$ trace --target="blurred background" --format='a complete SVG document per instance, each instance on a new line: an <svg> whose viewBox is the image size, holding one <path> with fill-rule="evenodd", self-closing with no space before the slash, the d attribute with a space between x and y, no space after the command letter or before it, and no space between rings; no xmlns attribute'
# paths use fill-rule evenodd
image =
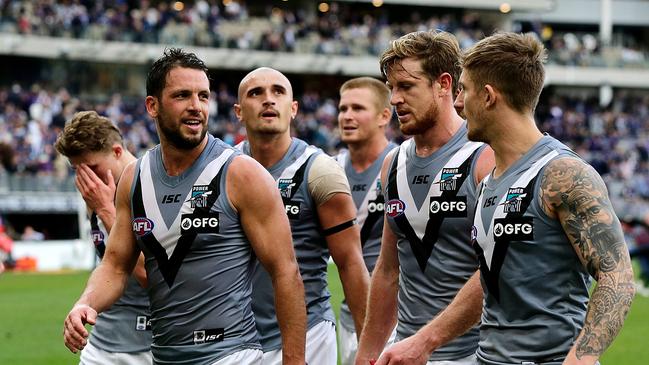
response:
<svg viewBox="0 0 649 365"><path fill-rule="evenodd" d="M184 1L70 0L0 1L0 258L8 269L17 272L60 272L67 269L82 270L81 283L96 263L83 201L75 189L72 170L53 148L55 138L76 111L94 109L113 120L125 137L128 149L138 156L158 142L153 121L148 118L144 106L146 69L167 47L174 46L194 51L211 69L210 133L233 145L246 137L232 110L239 80L255 67L268 66L284 72L292 83L300 111L293 124L293 134L333 154L341 147L337 129L338 87L349 78L368 75L379 78L378 57L391 40L411 31L437 29L455 33L463 49L497 30L534 33L549 49L546 83L535 117L540 128L572 147L604 177L634 256L640 293L649 294L645 287L648 273L649 223L649 0L422 0L324 1L290 0L246 1L240 0ZM62 307L69 308L83 286L79 283ZM649 360L636 357L617 364L646 364ZM394 124L389 137L397 142L403 140ZM640 332L631 337L647 338L648 325ZM0 277L0 299L4 278Z"/></svg>

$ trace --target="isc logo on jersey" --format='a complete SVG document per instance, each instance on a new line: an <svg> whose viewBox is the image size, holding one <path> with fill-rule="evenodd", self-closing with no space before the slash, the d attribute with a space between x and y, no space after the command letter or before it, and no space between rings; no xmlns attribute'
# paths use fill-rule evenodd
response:
<svg viewBox="0 0 649 365"><path fill-rule="evenodd" d="M405 203L402 201L398 199L393 199L386 202L384 208L385 210L387 215L391 218L395 218L399 216L405 212Z"/></svg>
<svg viewBox="0 0 649 365"><path fill-rule="evenodd" d="M518 217L516 218L503 218L494 220L494 224L493 233L495 241L515 241L534 240L534 234L533 219L530 217Z"/></svg>
<svg viewBox="0 0 649 365"><path fill-rule="evenodd" d="M135 217L132 222L132 229L136 236L140 237L144 236L148 234L153 230L154 224L151 220L145 217Z"/></svg>
<svg viewBox="0 0 649 365"><path fill-rule="evenodd" d="M181 234L192 233L219 233L219 217L217 213L211 213L203 215L191 214L183 214L181 217Z"/></svg>
<svg viewBox="0 0 649 365"><path fill-rule="evenodd" d="M467 205L465 196L459 196L450 198L438 197L430 197L429 213L429 217L431 217L439 214L445 217L467 217Z"/></svg>
<svg viewBox="0 0 649 365"><path fill-rule="evenodd" d="M193 336L193 340L195 344L207 343L212 342L219 342L224 340L224 328L218 328L216 329L212 329L198 330L194 331Z"/></svg>

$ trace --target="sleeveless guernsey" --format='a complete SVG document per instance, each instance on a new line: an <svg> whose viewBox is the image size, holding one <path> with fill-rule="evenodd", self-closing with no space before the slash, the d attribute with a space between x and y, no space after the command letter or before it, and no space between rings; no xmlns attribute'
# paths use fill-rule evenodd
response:
<svg viewBox="0 0 649 365"><path fill-rule="evenodd" d="M547 216L542 208L538 193L544 168L551 160L567 156L579 158L576 154L552 137L544 136L537 144L496 180L490 175L481 183L472 236L475 248L479 255L482 281L485 297L479 348L477 354L479 360L486 364L561 364L583 326L588 299L589 278L558 221Z"/></svg>
<svg viewBox="0 0 649 365"><path fill-rule="evenodd" d="M116 353L128 353L149 351L152 339L151 335L149 303L146 291L142 288L134 277L129 276L124 293L109 309L99 314L90 334L89 342L94 346L104 351ZM90 218L91 228L91 235L97 255L102 260L105 252L105 241L108 235L103 223L93 211Z"/></svg>
<svg viewBox="0 0 649 365"><path fill-rule="evenodd" d="M160 147L155 147L139 159L132 189L133 230L146 259L145 263L149 285L148 291L151 302L153 340L152 351L155 364L210 364L234 352L249 348L260 349L251 306L251 279L255 261L253 251L242 229L239 217L231 205L225 192L225 184L228 167L233 158L239 153L221 141L209 136L208 144L194 164L179 176L168 176L162 163Z"/></svg>
<svg viewBox="0 0 649 365"><path fill-rule="evenodd" d="M304 285L307 311L307 328L309 329L325 320L335 322L335 317L329 302L330 294L327 287L327 265L329 258L329 250L318 219L316 207L309 193L307 182L310 168L316 156L323 152L299 139L294 138L285 156L268 170L277 182L290 223L295 253ZM253 309L264 353L281 348L281 337L275 311L273 289L271 279L268 273L261 265L257 263L253 283ZM250 154L248 142L246 141L238 146L245 154Z"/></svg>
<svg viewBox="0 0 649 365"><path fill-rule="evenodd" d="M390 142L375 161L365 170L359 173L355 171L351 163L349 153L346 149L336 156L336 160L344 170L349 182L353 200L357 210L357 221L361 231L361 242L364 261L370 275L375 265L379 255L383 228L384 199L380 176L381 169L384 159L391 150L398 146ZM350 311L344 300L340 308L340 324L351 331L355 331L354 321Z"/></svg>
<svg viewBox="0 0 649 365"><path fill-rule="evenodd" d="M385 208L387 220L396 236L400 269L399 283L397 340L409 337L426 324L450 303L460 289L478 268L478 261L470 243L471 219L476 196L476 186L474 172L477 157L485 144L468 141L466 127L462 126L444 146L428 157L423 158L416 156L414 140L410 139L404 142L394 156L388 176ZM478 328L474 327L466 333L433 352L429 360L451 360L463 358L476 352L478 338Z"/></svg>

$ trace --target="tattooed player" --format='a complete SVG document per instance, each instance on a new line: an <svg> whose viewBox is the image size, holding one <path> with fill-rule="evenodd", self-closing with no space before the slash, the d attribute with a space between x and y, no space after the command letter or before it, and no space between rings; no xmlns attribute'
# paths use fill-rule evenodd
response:
<svg viewBox="0 0 649 365"><path fill-rule="evenodd" d="M537 39L529 35L499 33L482 40L466 51L456 106L463 110L468 120L468 136L470 140L488 142L495 152L496 168L480 185L472 235L481 263L481 276L485 298L477 357L481 364L595 364L620 331L634 295L633 275L629 257L619 221L612 208L605 185L595 170L564 145L537 129L533 115L544 81L545 49ZM589 302L590 274L598 283ZM463 306L457 299L449 308Z"/></svg>

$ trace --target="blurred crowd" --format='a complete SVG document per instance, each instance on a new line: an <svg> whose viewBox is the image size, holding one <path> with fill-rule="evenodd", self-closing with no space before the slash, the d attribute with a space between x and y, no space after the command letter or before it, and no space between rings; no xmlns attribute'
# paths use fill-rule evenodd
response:
<svg viewBox="0 0 649 365"><path fill-rule="evenodd" d="M568 144L602 174L615 201L617 211L631 219L642 219L649 209L649 93L640 96L618 92L609 106L602 108L596 98L553 95L543 99L537 109L537 120L541 129ZM57 155L53 144L59 132L76 111L93 109L113 120L124 135L128 149L137 156L158 142L154 125L147 115L141 98L127 99L116 93L102 101L82 100L72 95L64 88L53 90L35 84L28 87L16 84L6 87L0 86L0 157L5 171L15 175L53 176L63 180L72 174L66 161ZM337 99L324 97L318 91L306 91L301 95L296 95L299 105L299 112L293 125L294 135L320 147L332 155L340 146L337 128ZM236 101L236 88L221 84L211 93L209 131L233 146L245 138L245 132L234 115L232 106ZM389 138L398 142L400 136L391 128Z"/></svg>
<svg viewBox="0 0 649 365"><path fill-rule="evenodd" d="M355 55L379 55L391 40L414 30L439 29L454 32L464 49L498 28L498 24L486 23L474 12L468 11L440 13L429 8L417 8L411 11L378 11L366 5L339 4L332 1L327 12L316 11L317 2L313 2L313 9L291 9L286 3L280 8L269 3L248 7L245 2L236 0L216 1L199 0L194 2L155 1L128 2L121 0L89 1L79 0L62 2L51 0L29 1L12 1L0 0L0 32L112 41L153 43L305 53ZM649 60L648 51L632 34L614 37L613 47L601 47L596 32L562 32L540 23L522 24L514 23L514 31L533 31L544 41L551 52L550 62L566 65L595 66L629 66L646 65Z"/></svg>

